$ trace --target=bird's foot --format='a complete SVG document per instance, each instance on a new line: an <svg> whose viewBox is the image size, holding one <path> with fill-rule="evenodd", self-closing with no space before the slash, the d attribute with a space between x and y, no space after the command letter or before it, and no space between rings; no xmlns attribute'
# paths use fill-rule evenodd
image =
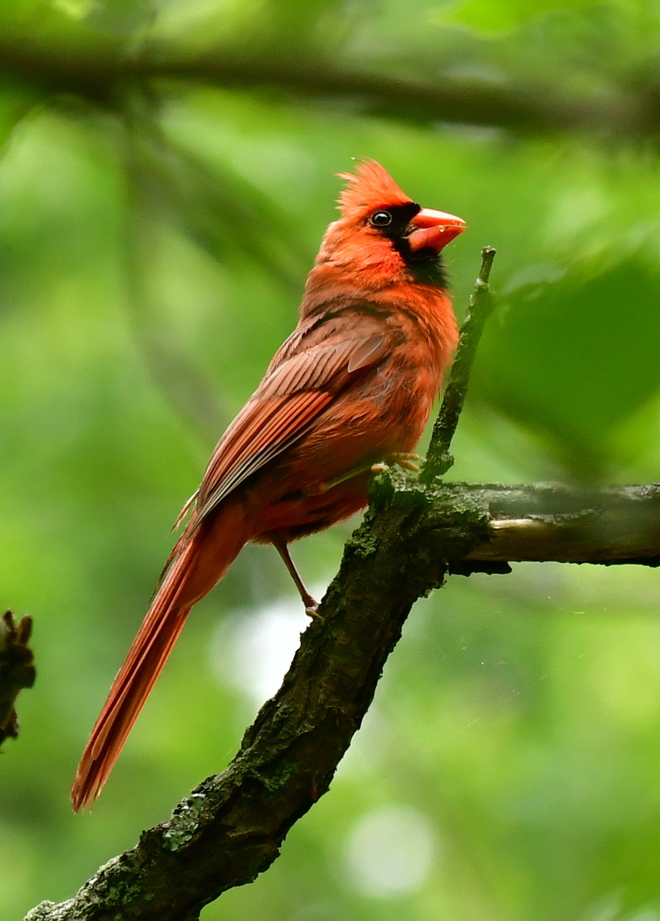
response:
<svg viewBox="0 0 660 921"><path fill-rule="evenodd" d="M393 458L393 462L407 471L415 473L419 472L420 468L420 463L424 460L419 454L402 452L394 455Z"/></svg>
<svg viewBox="0 0 660 921"><path fill-rule="evenodd" d="M408 471L416 473L420 471L420 462L424 459L420 456L413 453L407 453L401 452L391 456L389 464L383 462L372 465L370 469L372 473L376 474L385 470L395 464Z"/></svg>

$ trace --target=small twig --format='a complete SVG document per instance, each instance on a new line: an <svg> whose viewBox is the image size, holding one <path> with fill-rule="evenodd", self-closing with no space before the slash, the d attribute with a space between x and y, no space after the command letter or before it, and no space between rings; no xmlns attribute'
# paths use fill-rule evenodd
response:
<svg viewBox="0 0 660 921"><path fill-rule="evenodd" d="M454 462L449 450L465 400L472 365L486 320L492 311L494 303L489 284L489 277L496 251L493 247L487 246L481 250L482 261L478 277L470 299L468 311L460 332L460 341L440 410L433 431L421 477L423 482L429 482L436 477L444 475Z"/></svg>
<svg viewBox="0 0 660 921"><path fill-rule="evenodd" d="M0 745L8 737L16 738L18 734L18 722L15 706L16 699L21 689L33 687L36 672L33 663L33 655L28 645L32 629L32 619L26 615L16 625L11 611L7 611L0 619Z"/></svg>

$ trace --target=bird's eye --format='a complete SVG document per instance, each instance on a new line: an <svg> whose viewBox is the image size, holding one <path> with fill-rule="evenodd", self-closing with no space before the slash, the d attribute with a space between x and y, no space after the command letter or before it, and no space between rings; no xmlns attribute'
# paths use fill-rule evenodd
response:
<svg viewBox="0 0 660 921"><path fill-rule="evenodd" d="M375 227L381 228L389 226L392 222L392 215L389 211L381 210L374 213L369 220L370 224Z"/></svg>

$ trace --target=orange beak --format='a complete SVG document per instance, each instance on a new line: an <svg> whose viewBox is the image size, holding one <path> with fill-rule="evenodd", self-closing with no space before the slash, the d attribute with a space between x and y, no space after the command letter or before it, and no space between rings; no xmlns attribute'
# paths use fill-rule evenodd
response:
<svg viewBox="0 0 660 921"><path fill-rule="evenodd" d="M466 224L461 218L448 213L427 209L421 209L410 222L415 229L408 235L408 242L412 252L427 248L439 253L444 247L466 229Z"/></svg>

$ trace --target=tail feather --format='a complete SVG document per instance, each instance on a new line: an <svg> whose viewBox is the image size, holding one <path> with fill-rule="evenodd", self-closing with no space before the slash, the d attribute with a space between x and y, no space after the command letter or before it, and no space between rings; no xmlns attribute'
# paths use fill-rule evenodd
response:
<svg viewBox="0 0 660 921"><path fill-rule="evenodd" d="M213 539L214 535L198 530L191 538L180 543L180 549L161 585L130 649L126 659L117 675L79 763L71 793L74 811L89 807L99 795L150 692L166 662L194 604L209 591L224 574L246 540L235 526L236 522L224 522L230 526L225 529L220 547Z"/></svg>

